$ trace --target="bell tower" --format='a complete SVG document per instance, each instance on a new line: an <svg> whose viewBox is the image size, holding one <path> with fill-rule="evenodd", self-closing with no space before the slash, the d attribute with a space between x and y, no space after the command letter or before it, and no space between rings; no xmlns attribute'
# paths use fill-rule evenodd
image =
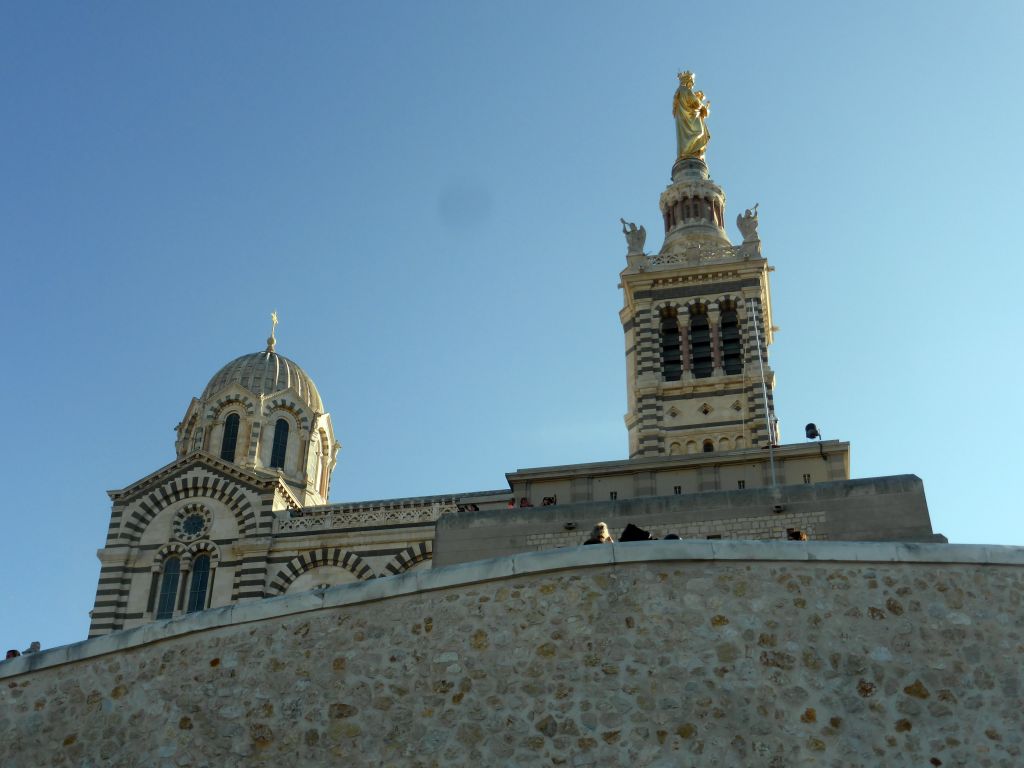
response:
<svg viewBox="0 0 1024 768"><path fill-rule="evenodd" d="M627 266L620 275L625 307L619 312L625 335L628 409L625 420L629 435L629 458L759 448L778 442L772 403L774 376L766 355L773 336L769 282L771 268L761 254L756 205L736 219L744 242L733 246L724 230L726 194L711 178L703 155L710 137L706 122L710 109L702 91L693 91L694 75L683 72L673 101L678 153L671 172L671 182L660 197L665 239L658 254L644 253L645 228L622 222L628 245Z"/></svg>

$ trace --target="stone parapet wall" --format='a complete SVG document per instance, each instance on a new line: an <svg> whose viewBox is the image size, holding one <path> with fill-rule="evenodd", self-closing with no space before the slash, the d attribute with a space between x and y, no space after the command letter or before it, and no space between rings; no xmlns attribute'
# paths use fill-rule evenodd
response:
<svg viewBox="0 0 1024 768"><path fill-rule="evenodd" d="M770 540L786 540L788 530L795 529L805 532L809 540L825 538L817 533L816 527L826 521L826 515L824 511L815 513L780 514L771 516L725 518L721 519L688 521L679 524L667 523L656 524L647 529L655 539L662 539L672 532L683 538L698 538L719 537L725 539ZM578 530L569 531L543 532L526 535L526 542L530 549L537 551L546 549L581 545L590 536L590 529ZM618 530L612 529L613 538L621 534Z"/></svg>
<svg viewBox="0 0 1024 768"><path fill-rule="evenodd" d="M595 522L605 521L616 538L629 522L660 537L673 532L686 539L720 535L724 539L786 539L787 528L796 528L808 534L808 538L835 541L935 541L922 482L914 474L728 491L714 491L536 507L454 512L440 516L435 528L434 567L581 543Z"/></svg>
<svg viewBox="0 0 1024 768"><path fill-rule="evenodd" d="M879 543L683 541L576 547L460 565L216 609L0 663L0 766L351 765L836 766L921 765L1020 766L1024 741L1024 548Z"/></svg>

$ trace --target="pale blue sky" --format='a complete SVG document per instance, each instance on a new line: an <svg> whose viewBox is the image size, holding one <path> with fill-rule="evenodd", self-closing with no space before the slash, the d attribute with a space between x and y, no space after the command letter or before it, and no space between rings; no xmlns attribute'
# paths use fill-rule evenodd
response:
<svg viewBox="0 0 1024 768"><path fill-rule="evenodd" d="M333 484L332 501L500 488L507 470L626 457L625 384L617 275L625 261L619 216L647 225L649 250L660 248L658 197L667 182L675 148L670 107L677 69L693 68L712 105L709 169L728 194L728 218L759 201L765 254L772 263L778 412L784 441L801 441L804 422L817 421L826 437L850 440L855 477L912 472L923 477L935 528L956 542L1024 544L1019 489L1021 411L1012 387L1020 377L1020 247L1014 236L1022 201L1022 3L706 3L572 3L0 3L0 188L5 426L0 462L5 489L0 645L67 643L85 637L109 512L106 490L122 487L173 460L173 428L212 374L232 357L262 348L273 308L280 314L278 351L300 363L316 381L344 447Z"/></svg>

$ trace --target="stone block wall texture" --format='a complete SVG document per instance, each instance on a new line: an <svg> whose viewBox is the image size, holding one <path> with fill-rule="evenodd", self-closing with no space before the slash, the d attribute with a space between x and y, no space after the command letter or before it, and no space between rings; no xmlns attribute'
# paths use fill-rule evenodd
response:
<svg viewBox="0 0 1024 768"><path fill-rule="evenodd" d="M655 542L559 550L429 571L215 610L0 664L0 765L10 768L45 766L763 766L1024 766L1024 549L931 545L846 545L831 543Z"/></svg>

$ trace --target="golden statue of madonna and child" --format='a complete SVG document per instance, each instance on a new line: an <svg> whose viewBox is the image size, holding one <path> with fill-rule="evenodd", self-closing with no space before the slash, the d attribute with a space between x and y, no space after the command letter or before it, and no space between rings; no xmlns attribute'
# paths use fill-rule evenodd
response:
<svg viewBox="0 0 1024 768"><path fill-rule="evenodd" d="M677 143L677 159L692 158L703 159L706 146L711 137L706 125L710 105L701 90L693 91L695 81L694 74L688 70L678 74L679 86L674 95L672 112L675 120Z"/></svg>

